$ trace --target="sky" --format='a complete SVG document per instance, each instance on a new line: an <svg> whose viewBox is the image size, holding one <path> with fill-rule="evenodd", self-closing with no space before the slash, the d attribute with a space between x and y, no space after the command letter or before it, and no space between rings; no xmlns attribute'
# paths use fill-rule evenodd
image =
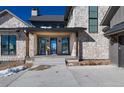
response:
<svg viewBox="0 0 124 93"><path fill-rule="evenodd" d="M0 6L0 10L7 9L13 13L17 16L25 21L29 21L28 20L31 16L31 12L32 8L38 8L39 10L40 15L64 15L66 8L65 6Z"/></svg>

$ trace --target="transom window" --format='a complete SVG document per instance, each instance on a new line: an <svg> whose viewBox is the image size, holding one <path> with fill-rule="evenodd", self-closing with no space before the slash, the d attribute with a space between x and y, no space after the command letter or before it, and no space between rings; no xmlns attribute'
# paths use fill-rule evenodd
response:
<svg viewBox="0 0 124 93"><path fill-rule="evenodd" d="M16 55L16 35L2 35L1 38L1 55Z"/></svg>
<svg viewBox="0 0 124 93"><path fill-rule="evenodd" d="M96 6L89 6L89 31L90 33L94 33L98 32L98 7Z"/></svg>

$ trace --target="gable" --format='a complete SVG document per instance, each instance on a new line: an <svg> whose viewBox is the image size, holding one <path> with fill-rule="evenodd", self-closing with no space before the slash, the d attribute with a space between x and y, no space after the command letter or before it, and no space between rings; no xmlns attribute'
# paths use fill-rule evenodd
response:
<svg viewBox="0 0 124 93"><path fill-rule="evenodd" d="M4 11L4 12L0 14L0 28L24 28L30 26L24 22L20 19L15 16L9 12L8 11Z"/></svg>

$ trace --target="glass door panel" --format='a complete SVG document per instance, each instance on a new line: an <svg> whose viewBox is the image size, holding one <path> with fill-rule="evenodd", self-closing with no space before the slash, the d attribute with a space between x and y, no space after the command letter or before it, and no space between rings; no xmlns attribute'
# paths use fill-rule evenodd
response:
<svg viewBox="0 0 124 93"><path fill-rule="evenodd" d="M66 38L62 38L62 54L69 54L69 38L65 37Z"/></svg>
<svg viewBox="0 0 124 93"><path fill-rule="evenodd" d="M50 43L50 53L52 54L56 54L57 52L57 39L55 38L51 38Z"/></svg>
<svg viewBox="0 0 124 93"><path fill-rule="evenodd" d="M41 38L43 37L39 38L39 45L38 54L41 55L45 55L46 53L46 40L47 42L46 38Z"/></svg>

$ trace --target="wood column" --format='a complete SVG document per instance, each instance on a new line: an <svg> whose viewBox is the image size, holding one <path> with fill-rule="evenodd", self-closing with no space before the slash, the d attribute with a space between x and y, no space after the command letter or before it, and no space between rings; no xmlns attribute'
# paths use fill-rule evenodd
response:
<svg viewBox="0 0 124 93"><path fill-rule="evenodd" d="M79 61L82 61L83 59L83 52L82 54L83 48L81 40L79 40Z"/></svg>
<svg viewBox="0 0 124 93"><path fill-rule="evenodd" d="M76 56L80 62L81 61L83 60L83 52L82 54L83 50L82 41L80 37L79 32L76 32Z"/></svg>
<svg viewBox="0 0 124 93"><path fill-rule="evenodd" d="M78 32L76 32L76 58L78 58Z"/></svg>

